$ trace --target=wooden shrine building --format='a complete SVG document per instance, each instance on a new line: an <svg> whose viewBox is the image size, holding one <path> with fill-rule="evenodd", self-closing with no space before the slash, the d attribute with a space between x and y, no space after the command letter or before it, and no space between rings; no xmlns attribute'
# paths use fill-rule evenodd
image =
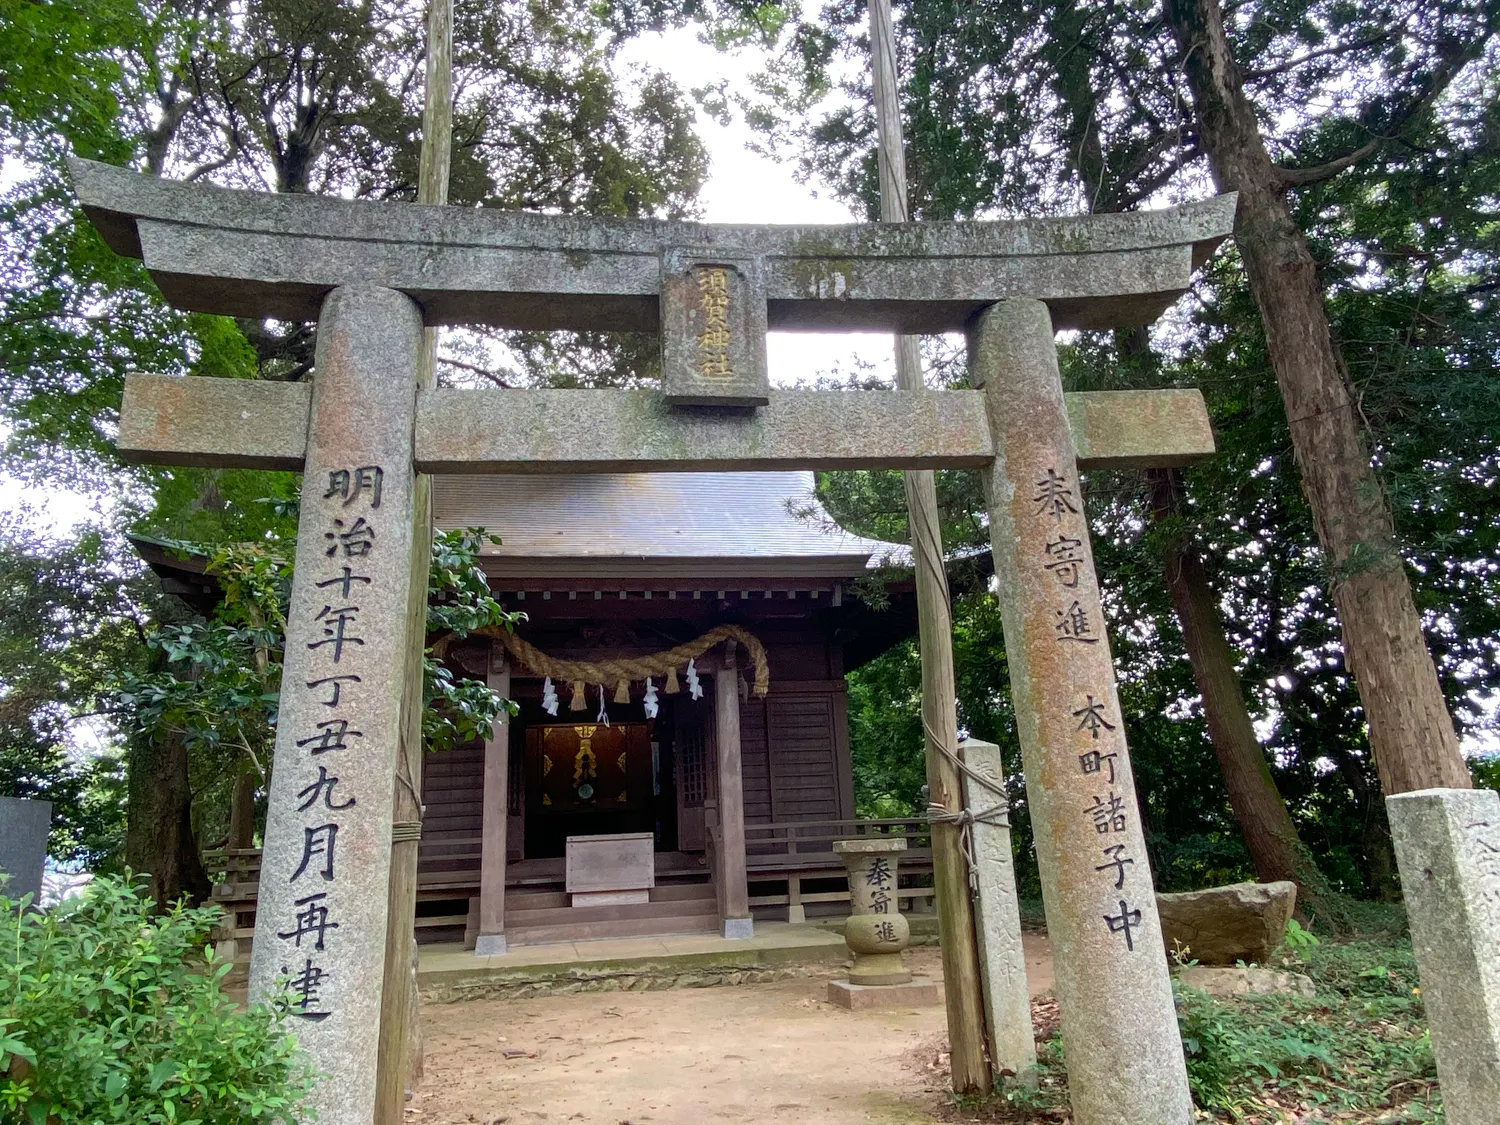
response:
<svg viewBox="0 0 1500 1125"><path fill-rule="evenodd" d="M656 715L648 718L642 681L630 683L625 704L612 683L588 683L578 701L569 683L554 683L556 715L544 707L546 680L489 637L470 637L445 654L454 673L484 679L519 704L520 712L490 740L425 755L417 914L419 941L465 942L491 952L516 944L723 930L727 880L744 881L739 893L755 918L797 921L846 910L847 886L831 840L868 831L900 832L916 846L903 860L903 902L928 898L921 825L857 820L853 792L844 675L915 630L910 581L890 584L888 606L876 613L850 587L883 563L904 561L905 549L843 532L814 502L811 472L436 477L433 491L436 528L482 527L502 540L481 553L492 591L506 608L526 614L515 635L552 658L587 661L619 659L669 649L721 625L739 626L763 646L770 679L764 698L754 695L743 648L738 668L726 673L718 649L695 662L697 698L682 667L676 692L656 681ZM583 905L568 892L565 856L569 837L649 836L653 871L645 901ZM227 874L215 895L230 913L242 958L253 929L256 852L213 859ZM139 541L138 546L172 589L208 593L192 566ZM726 857L718 826L737 817L744 825L743 853ZM738 731L720 719L719 694L728 690L736 700ZM721 755L740 761L738 786L721 780ZM481 904L498 923L481 933Z"/></svg>

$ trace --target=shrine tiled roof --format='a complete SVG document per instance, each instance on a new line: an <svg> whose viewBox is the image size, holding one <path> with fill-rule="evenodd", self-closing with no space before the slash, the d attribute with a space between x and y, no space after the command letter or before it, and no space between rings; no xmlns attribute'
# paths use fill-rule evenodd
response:
<svg viewBox="0 0 1500 1125"><path fill-rule="evenodd" d="M827 559L846 571L904 561L907 548L854 535L838 526L814 498L812 472L782 472L600 474L434 477L434 521L442 529L479 525L502 538L501 546L486 545L484 553L498 558L597 559Z"/></svg>

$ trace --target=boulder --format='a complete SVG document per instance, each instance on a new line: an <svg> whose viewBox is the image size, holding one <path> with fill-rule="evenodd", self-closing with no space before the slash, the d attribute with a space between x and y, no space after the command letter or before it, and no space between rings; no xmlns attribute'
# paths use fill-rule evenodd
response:
<svg viewBox="0 0 1500 1125"><path fill-rule="evenodd" d="M1268 969L1253 965L1239 965L1226 967L1197 965L1182 968L1177 972L1178 979L1184 984L1219 998L1226 998L1244 995L1286 993L1312 998L1315 994L1314 982L1304 974Z"/></svg>
<svg viewBox="0 0 1500 1125"><path fill-rule="evenodd" d="M1187 949L1186 956L1204 965L1227 966L1241 962L1265 963L1282 941L1296 904L1296 885L1288 880L1266 884L1242 883L1179 894L1159 894L1157 898L1164 940L1169 958L1178 944Z"/></svg>

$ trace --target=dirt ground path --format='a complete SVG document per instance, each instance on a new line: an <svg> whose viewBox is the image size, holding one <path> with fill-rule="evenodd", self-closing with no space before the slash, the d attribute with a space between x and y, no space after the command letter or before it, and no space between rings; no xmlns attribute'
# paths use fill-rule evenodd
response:
<svg viewBox="0 0 1500 1125"><path fill-rule="evenodd" d="M424 1007L425 1078L406 1114L409 1125L526 1125L577 1122L587 1125L695 1125L720 1122L909 1125L936 1120L931 1113L942 1102L946 1071L946 1021L942 1006L852 1013L826 1003L826 975L757 985L631 993L581 993L523 1000L478 1000ZM1034 996L1051 988L1051 957L1044 938L1027 936L1028 979ZM936 948L918 948L908 953L914 972L941 980Z"/></svg>

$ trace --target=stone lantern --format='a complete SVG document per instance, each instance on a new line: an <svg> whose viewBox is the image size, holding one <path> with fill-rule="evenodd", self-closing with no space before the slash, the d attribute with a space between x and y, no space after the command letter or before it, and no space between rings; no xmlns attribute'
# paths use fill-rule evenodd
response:
<svg viewBox="0 0 1500 1125"><path fill-rule="evenodd" d="M938 1002L936 985L929 981L917 980L903 962L902 952L909 945L910 930L906 919L899 911L897 892L898 855L906 849L906 839L876 836L833 842L833 849L847 867L852 912L844 927L844 937L854 959L847 981L838 980L829 982L829 1001L848 1008L900 1006Z"/></svg>

